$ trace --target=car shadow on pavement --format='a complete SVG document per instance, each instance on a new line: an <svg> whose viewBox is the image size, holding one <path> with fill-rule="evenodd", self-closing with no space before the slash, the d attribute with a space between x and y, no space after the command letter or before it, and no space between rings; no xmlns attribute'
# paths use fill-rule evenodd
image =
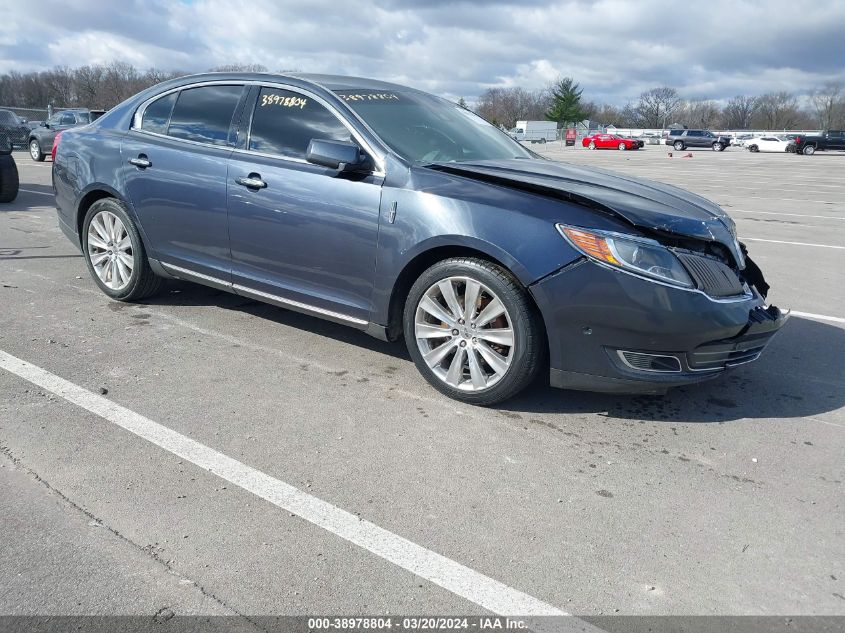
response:
<svg viewBox="0 0 845 633"><path fill-rule="evenodd" d="M704 423L718 423L748 419L798 418L819 415L845 407L845 385L842 378L845 372L845 328L793 316L770 344L758 361L734 369L711 381L673 389L664 396L611 395L557 390L538 383L499 408L505 411L533 413L597 413L611 419Z"/></svg>
<svg viewBox="0 0 845 633"><path fill-rule="evenodd" d="M845 352L845 328L793 316L772 342L758 361L735 369L711 381L674 389L664 396L614 395L563 390L551 388L543 377L519 395L494 409L506 414L533 413L596 413L612 419L678 422L717 423L753 418L798 418L822 414L845 406L845 386L842 381ZM202 306L212 305L248 313L258 318L295 328L411 363L404 341L383 342L355 329L225 292L181 281L169 281L166 290L144 303L156 305Z"/></svg>
<svg viewBox="0 0 845 633"><path fill-rule="evenodd" d="M356 329L319 318L279 307L227 292L179 280L168 280L165 289L154 297L143 302L152 305L203 306L215 305L222 308L235 310L247 313L259 318L359 347L387 355L397 359L412 362L403 341L389 342L382 341Z"/></svg>

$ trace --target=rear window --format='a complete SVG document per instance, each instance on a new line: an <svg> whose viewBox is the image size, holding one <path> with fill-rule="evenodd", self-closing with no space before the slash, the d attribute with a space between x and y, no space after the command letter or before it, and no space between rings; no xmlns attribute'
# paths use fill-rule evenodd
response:
<svg viewBox="0 0 845 633"><path fill-rule="evenodd" d="M187 89L180 92L173 109L168 130L168 135L178 138L224 146L228 143L230 127L234 113L244 88L239 85L216 85Z"/></svg>
<svg viewBox="0 0 845 633"><path fill-rule="evenodd" d="M11 111L5 110L0 110L0 123L5 124L13 124L11 125L17 124L17 120L15 116Z"/></svg>
<svg viewBox="0 0 845 633"><path fill-rule="evenodd" d="M175 92L158 99L147 106L144 112L141 127L145 131L161 134L166 134L171 115L178 93Z"/></svg>

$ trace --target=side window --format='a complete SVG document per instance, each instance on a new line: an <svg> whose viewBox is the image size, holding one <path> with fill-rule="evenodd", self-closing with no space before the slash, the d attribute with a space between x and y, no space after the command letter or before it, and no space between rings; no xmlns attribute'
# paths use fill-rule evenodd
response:
<svg viewBox="0 0 845 633"><path fill-rule="evenodd" d="M304 158L311 139L350 140L351 136L349 131L338 118L322 105L311 98L292 91L263 87L259 93L252 119L248 149L264 153L296 158Z"/></svg>
<svg viewBox="0 0 845 633"><path fill-rule="evenodd" d="M141 123L141 129L150 132L161 134L166 134L172 111L179 92L173 92L149 104L145 109Z"/></svg>
<svg viewBox="0 0 845 633"><path fill-rule="evenodd" d="M687 136L694 137L699 137L703 135L701 131L700 131L691 130L687 132Z"/></svg>
<svg viewBox="0 0 845 633"><path fill-rule="evenodd" d="M77 122L74 116L75 115L67 113L69 114L63 114L60 119L59 122L60 125L73 125Z"/></svg>
<svg viewBox="0 0 845 633"><path fill-rule="evenodd" d="M173 137L225 146L227 145L232 118L243 91L243 85L214 85L185 89L180 92L173 109L167 133Z"/></svg>

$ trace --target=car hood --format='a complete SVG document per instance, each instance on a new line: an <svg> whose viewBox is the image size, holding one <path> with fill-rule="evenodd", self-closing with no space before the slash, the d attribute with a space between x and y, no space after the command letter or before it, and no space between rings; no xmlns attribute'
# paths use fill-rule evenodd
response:
<svg viewBox="0 0 845 633"><path fill-rule="evenodd" d="M565 198L614 215L637 227L647 230L721 243L730 250L741 268L745 262L734 232L734 223L719 206L697 195L673 186L598 169L581 167L566 163L544 160L509 159L468 162L437 163L428 166L436 170L541 194Z"/></svg>

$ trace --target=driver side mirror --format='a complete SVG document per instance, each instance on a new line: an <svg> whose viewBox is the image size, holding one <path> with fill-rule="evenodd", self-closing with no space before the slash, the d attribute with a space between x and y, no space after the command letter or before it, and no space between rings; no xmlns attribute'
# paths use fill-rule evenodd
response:
<svg viewBox="0 0 845 633"><path fill-rule="evenodd" d="M355 170L366 166L368 162L366 156L358 145L352 142L321 139L311 139L306 154L306 160L310 163L344 171Z"/></svg>
<svg viewBox="0 0 845 633"><path fill-rule="evenodd" d="M42 126L49 129L50 127L50 123L47 121L45 121L41 123Z"/></svg>

